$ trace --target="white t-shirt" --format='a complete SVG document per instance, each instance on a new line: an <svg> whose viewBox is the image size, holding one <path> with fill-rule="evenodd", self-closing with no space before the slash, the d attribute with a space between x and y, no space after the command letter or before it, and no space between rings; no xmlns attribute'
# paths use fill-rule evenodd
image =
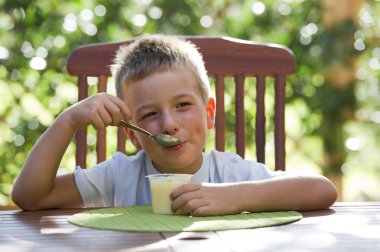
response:
<svg viewBox="0 0 380 252"><path fill-rule="evenodd" d="M85 207L103 207L122 206L151 204L150 187L147 175L160 173L154 167L151 160L143 150L132 156L127 156L117 151L112 157L112 159L104 161L89 169L82 169L78 167L74 170L75 181L82 198ZM234 153L224 152L220 152L213 150L209 154L203 153L203 162L201 168L192 176L192 183L224 183L248 181L262 180L272 178L283 173L268 170L263 164L243 159L238 155Z"/></svg>

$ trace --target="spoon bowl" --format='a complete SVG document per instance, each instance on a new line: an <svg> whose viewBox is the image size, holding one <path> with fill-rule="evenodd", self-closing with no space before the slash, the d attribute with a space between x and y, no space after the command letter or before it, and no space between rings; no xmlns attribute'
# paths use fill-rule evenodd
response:
<svg viewBox="0 0 380 252"><path fill-rule="evenodd" d="M170 135L164 134L158 134L154 135L151 133L139 127L129 123L123 120L120 120L120 125L123 126L127 127L131 129L142 133L152 138L155 142L164 147L169 147L177 145L183 142L179 139Z"/></svg>

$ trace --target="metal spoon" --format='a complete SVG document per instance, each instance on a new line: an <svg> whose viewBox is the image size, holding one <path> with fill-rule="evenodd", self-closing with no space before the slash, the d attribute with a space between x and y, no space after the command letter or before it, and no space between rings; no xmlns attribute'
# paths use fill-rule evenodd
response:
<svg viewBox="0 0 380 252"><path fill-rule="evenodd" d="M123 126L130 128L130 129L138 131L145 134L150 137L156 142L160 145L164 147L169 147L177 145L181 143L182 143L182 141L170 135L162 134L158 134L154 135L147 131L141 128L127 122L123 120L120 120L120 125Z"/></svg>

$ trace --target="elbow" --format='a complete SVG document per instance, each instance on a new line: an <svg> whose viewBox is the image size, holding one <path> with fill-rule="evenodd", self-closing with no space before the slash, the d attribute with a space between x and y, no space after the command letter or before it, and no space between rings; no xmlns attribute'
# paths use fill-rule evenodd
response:
<svg viewBox="0 0 380 252"><path fill-rule="evenodd" d="M332 182L323 176L315 176L305 182L307 183L303 185L304 191L305 192L301 198L298 206L293 210L306 211L310 211L321 210L326 209L333 205L337 199L337 192L336 188Z"/></svg>
<svg viewBox="0 0 380 252"><path fill-rule="evenodd" d="M27 211L39 210L41 209L34 204L31 204L22 200L14 199L12 196L12 200L14 204L22 210Z"/></svg>
<svg viewBox="0 0 380 252"><path fill-rule="evenodd" d="M22 195L20 195L20 193L14 188L11 195L11 198L14 204L20 208L20 209L25 210L29 210L27 204L26 205L23 199Z"/></svg>
<svg viewBox="0 0 380 252"><path fill-rule="evenodd" d="M327 181L327 185L325 187L325 193L326 207L324 208L327 208L334 204L336 201L338 197L338 195L337 190L335 186L330 180L326 179Z"/></svg>
<svg viewBox="0 0 380 252"><path fill-rule="evenodd" d="M336 201L338 196L337 190L335 186L331 181L324 177L320 177L322 181L315 186L316 190L316 194L318 199L315 201L319 202L319 209L324 209L328 208L333 205Z"/></svg>
<svg viewBox="0 0 380 252"><path fill-rule="evenodd" d="M13 190L12 193L11 198L13 203L21 209L23 210L27 210L23 208L25 207L24 206L22 198L16 193L15 194L15 190Z"/></svg>
<svg viewBox="0 0 380 252"><path fill-rule="evenodd" d="M19 192L15 187L12 192L11 198L14 204L23 210L38 210L37 204L35 204L26 199L28 197L21 192Z"/></svg>

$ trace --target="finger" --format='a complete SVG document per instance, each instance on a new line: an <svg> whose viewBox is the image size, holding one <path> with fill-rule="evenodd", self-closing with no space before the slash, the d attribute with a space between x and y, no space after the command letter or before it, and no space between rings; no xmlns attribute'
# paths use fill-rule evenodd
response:
<svg viewBox="0 0 380 252"><path fill-rule="evenodd" d="M113 120L112 121L112 117L108 111L105 107L98 109L98 113L100 117L103 122L104 127L105 127L111 124Z"/></svg>
<svg viewBox="0 0 380 252"><path fill-rule="evenodd" d="M190 183L188 184L182 185L178 187L172 191L170 196L172 200L174 200L181 195L185 193L199 190L201 185L200 184Z"/></svg>
<svg viewBox="0 0 380 252"><path fill-rule="evenodd" d="M91 123L95 129L100 130L100 129L104 129L105 127L105 125L102 118L101 118L99 114L97 114L91 118Z"/></svg>
<svg viewBox="0 0 380 252"><path fill-rule="evenodd" d="M123 118L127 120L128 122L131 118L131 113L126 103L126 102L121 99L117 97L113 96L112 99L112 100L120 110L121 115L122 113Z"/></svg>
<svg viewBox="0 0 380 252"><path fill-rule="evenodd" d="M205 205L203 206L202 206L193 210L191 213L191 216L212 216L219 215L215 212L212 212L211 208L209 207L211 206Z"/></svg>
<svg viewBox="0 0 380 252"><path fill-rule="evenodd" d="M186 187L190 189L200 188L195 184L191 185L190 183L189 186L181 186L182 188L179 187L176 189L179 194L179 195L174 198L171 199L173 199L172 204L172 208L173 212L175 212L180 209L182 208L192 200L202 198L202 195L199 190L186 190ZM173 191L172 193L177 193ZM184 190L183 192L181 191ZM189 212L188 210L187 213Z"/></svg>
<svg viewBox="0 0 380 252"><path fill-rule="evenodd" d="M117 126L118 125L119 125L121 117L122 117L120 109L115 103L111 102L105 105L105 107L108 113L111 117L111 125Z"/></svg>
<svg viewBox="0 0 380 252"><path fill-rule="evenodd" d="M185 203L181 208L183 212L184 215L191 215L193 216L195 211L196 211L200 208L207 206L207 202L205 202L205 200L200 198L195 198Z"/></svg>

